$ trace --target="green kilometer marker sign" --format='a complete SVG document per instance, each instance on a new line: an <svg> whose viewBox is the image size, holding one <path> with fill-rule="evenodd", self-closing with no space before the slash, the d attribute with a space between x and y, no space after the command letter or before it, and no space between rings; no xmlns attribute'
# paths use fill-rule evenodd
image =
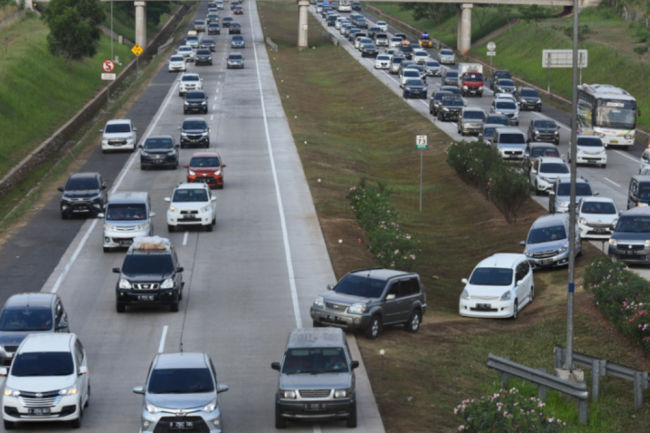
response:
<svg viewBox="0 0 650 433"><path fill-rule="evenodd" d="M415 146L416 144L416 149L421 150L429 149L428 148L428 139L427 135L416 135Z"/></svg>

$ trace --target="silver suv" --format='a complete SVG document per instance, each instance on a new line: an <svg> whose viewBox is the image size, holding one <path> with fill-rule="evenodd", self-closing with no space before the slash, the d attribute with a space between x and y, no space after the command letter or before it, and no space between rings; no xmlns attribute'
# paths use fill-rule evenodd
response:
<svg viewBox="0 0 650 433"><path fill-rule="evenodd" d="M609 240L608 251L608 256L626 263L647 265L650 261L650 208L646 207L638 207L621 212L613 232Z"/></svg>
<svg viewBox="0 0 650 433"><path fill-rule="evenodd" d="M527 257L530 264L536 268L562 266L568 264L569 256L569 214L554 214L539 217L532 225L529 231L526 241L521 241L521 245L524 246L524 253ZM575 256L580 255L582 251L580 232L577 226L575 232L576 241Z"/></svg>
<svg viewBox="0 0 650 433"><path fill-rule="evenodd" d="M334 287L328 286L329 291L322 294L315 299L310 310L314 327L323 326L333 326L356 330L363 330L368 338L376 338L384 325L403 324L408 331L415 332L419 329L426 306L425 293L418 274L388 269L360 269L346 274Z"/></svg>
<svg viewBox="0 0 650 433"><path fill-rule="evenodd" d="M222 433L222 420L218 394L227 391L229 387L218 382L212 362L206 353L185 353L162 353L155 356L149 369L146 385L133 387L133 393L144 395L140 429L141 433L180 431Z"/></svg>
<svg viewBox="0 0 650 433"><path fill-rule="evenodd" d="M356 427L357 419L354 369L359 366L359 362L352 360L344 333L341 329L328 327L329 328L305 328L295 329L290 333L287 346L282 361L271 363L271 368L280 371L275 401L275 428L285 428L287 419L345 419L348 427Z"/></svg>
<svg viewBox="0 0 650 433"><path fill-rule="evenodd" d="M150 199L147 192L118 192L110 195L106 208L103 235L103 248L104 252L120 247L124 247L128 248L136 237L149 236L153 233L153 226L152 217L156 215L151 209Z"/></svg>

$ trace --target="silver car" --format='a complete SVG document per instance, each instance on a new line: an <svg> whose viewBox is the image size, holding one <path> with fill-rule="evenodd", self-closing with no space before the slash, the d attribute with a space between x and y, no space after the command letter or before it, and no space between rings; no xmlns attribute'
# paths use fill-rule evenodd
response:
<svg viewBox="0 0 650 433"><path fill-rule="evenodd" d="M509 98L497 98L493 100L490 110L491 113L500 114L506 116L509 120L511 125L519 125L519 109L517 103L513 100Z"/></svg>
<svg viewBox="0 0 650 433"><path fill-rule="evenodd" d="M482 109L475 107L465 107L461 112L458 119L458 133L462 135L470 134L474 134L478 135L481 131L486 116L484 111Z"/></svg>
<svg viewBox="0 0 650 433"><path fill-rule="evenodd" d="M149 236L153 233L153 226L152 217L156 215L151 209L149 196L147 192L117 192L110 195L106 208L103 235L103 250L106 252L119 247L128 248L136 237Z"/></svg>
<svg viewBox="0 0 650 433"><path fill-rule="evenodd" d="M521 245L524 246L524 253L527 257L531 265L536 268L562 266L568 264L569 256L569 214L553 214L539 217L532 225L529 231L526 241L521 241ZM580 232L576 226L575 235L575 255L582 254L582 248Z"/></svg>
<svg viewBox="0 0 650 433"><path fill-rule="evenodd" d="M185 72L186 70L186 64L185 59L182 55L178 54L175 54L170 57L168 65L168 71L171 72L180 71Z"/></svg>
<svg viewBox="0 0 650 433"><path fill-rule="evenodd" d="M450 49L441 49L439 53L439 60L441 64L452 64L452 65L456 63L455 57L455 53Z"/></svg>
<svg viewBox="0 0 650 433"><path fill-rule="evenodd" d="M141 432L168 431L197 431L215 433L222 433L222 420L218 394L227 391L230 387L218 383L212 362L207 354L195 352L186 352L182 353L165 353L157 354L151 364L145 386L135 386L132 392L144 395L140 429Z"/></svg>

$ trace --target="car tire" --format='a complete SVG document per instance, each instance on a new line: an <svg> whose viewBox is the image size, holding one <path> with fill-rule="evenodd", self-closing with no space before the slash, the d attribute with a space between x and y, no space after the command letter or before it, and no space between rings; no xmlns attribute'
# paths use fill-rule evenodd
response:
<svg viewBox="0 0 650 433"><path fill-rule="evenodd" d="M315 320L312 321L312 326L315 328L324 327L324 325L319 322Z"/></svg>
<svg viewBox="0 0 650 433"><path fill-rule="evenodd" d="M365 331L365 334L368 339L375 339L379 335L382 326L380 316L378 315L373 315L371 318Z"/></svg>
<svg viewBox="0 0 650 433"><path fill-rule="evenodd" d="M167 229L168 227L168 232L171 233L175 231L176 227L172 225L169 225L168 223Z"/></svg>
<svg viewBox="0 0 650 433"><path fill-rule="evenodd" d="M63 213L61 213L61 219L65 220L69 218L69 216L67 214Z"/></svg>
<svg viewBox="0 0 650 433"><path fill-rule="evenodd" d="M16 423L11 421L3 420L5 430L11 430L15 428L16 427Z"/></svg>
<svg viewBox="0 0 650 433"><path fill-rule="evenodd" d="M419 309L415 309L412 313L408 321L404 323L404 326L407 331L413 333L417 332L420 328L422 320L422 314Z"/></svg>
<svg viewBox="0 0 650 433"><path fill-rule="evenodd" d="M210 224L205 226L205 231L210 232L214 231L213 230L213 224Z"/></svg>
<svg viewBox="0 0 650 433"><path fill-rule="evenodd" d="M124 303L116 302L116 312L119 313L123 313L126 311L126 307Z"/></svg>
<svg viewBox="0 0 650 433"><path fill-rule="evenodd" d="M357 427L357 412L356 403L355 403L351 405L350 413L346 419L346 426L349 428L353 428Z"/></svg>
<svg viewBox="0 0 650 433"><path fill-rule="evenodd" d="M276 405L275 412L275 425L276 429L284 429L286 426L286 421L282 415L282 413Z"/></svg>
<svg viewBox="0 0 650 433"><path fill-rule="evenodd" d="M81 407L79 407L79 417L71 421L70 424L71 428L75 429L79 429L81 426L81 420L83 412L83 408Z"/></svg>
<svg viewBox="0 0 650 433"><path fill-rule="evenodd" d="M532 303L535 297L534 289L534 285L532 285L530 291L529 298L529 302Z"/></svg>
<svg viewBox="0 0 650 433"><path fill-rule="evenodd" d="M170 311L173 312L178 312L179 310L179 300L176 300L174 303L170 304Z"/></svg>
<svg viewBox="0 0 650 433"><path fill-rule="evenodd" d="M109 247L103 247L103 252L106 253L111 252L111 248Z"/></svg>
<svg viewBox="0 0 650 433"><path fill-rule="evenodd" d="M519 300L515 299L513 307L513 312L512 317L511 315L512 320L517 320L518 316L518 307L519 309L518 301Z"/></svg>

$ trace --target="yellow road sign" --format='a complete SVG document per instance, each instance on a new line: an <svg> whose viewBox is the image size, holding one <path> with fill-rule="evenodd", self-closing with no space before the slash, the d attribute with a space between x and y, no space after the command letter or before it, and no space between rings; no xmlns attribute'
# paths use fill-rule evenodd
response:
<svg viewBox="0 0 650 433"><path fill-rule="evenodd" d="M132 51L134 55L139 56L142 54L143 50L143 49L139 44L135 44L132 48L131 51Z"/></svg>

